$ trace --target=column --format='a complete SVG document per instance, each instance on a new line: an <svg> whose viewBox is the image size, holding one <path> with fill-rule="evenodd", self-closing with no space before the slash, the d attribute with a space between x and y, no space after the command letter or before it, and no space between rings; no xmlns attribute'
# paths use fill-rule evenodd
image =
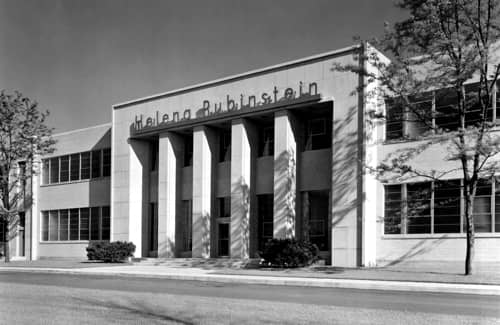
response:
<svg viewBox="0 0 500 325"><path fill-rule="evenodd" d="M180 190L180 176L179 174L182 161L183 150L184 145L182 137L170 132L166 132L159 135L159 145L158 186L158 256L163 257L172 258L176 256L176 245L175 241L176 233L176 216L180 211L179 207L181 203L180 200L181 195Z"/></svg>
<svg viewBox="0 0 500 325"><path fill-rule="evenodd" d="M129 209L128 213L129 221L129 236L128 240L134 243L136 247L134 257L142 257L148 253L144 252L142 243L145 239L143 235L143 230L146 230L143 224L144 217L148 217L148 203L149 181L149 143L144 141L130 139L129 142Z"/></svg>
<svg viewBox="0 0 500 325"><path fill-rule="evenodd" d="M210 258L210 236L212 208L212 182L215 181L212 177L214 162L214 157L217 139L215 133L207 127L202 126L194 128L193 135L193 212L192 256L197 257Z"/></svg>
<svg viewBox="0 0 500 325"><path fill-rule="evenodd" d="M248 259L250 247L250 225L251 183L252 144L256 141L255 133L251 125L246 121L240 119L233 121L231 132L231 230L230 239L231 241L230 254L232 258Z"/></svg>
<svg viewBox="0 0 500 325"><path fill-rule="evenodd" d="M287 111L282 111L275 114L274 169L274 215L273 226L275 238L290 238L295 236L296 202L296 176L297 148L291 113Z"/></svg>

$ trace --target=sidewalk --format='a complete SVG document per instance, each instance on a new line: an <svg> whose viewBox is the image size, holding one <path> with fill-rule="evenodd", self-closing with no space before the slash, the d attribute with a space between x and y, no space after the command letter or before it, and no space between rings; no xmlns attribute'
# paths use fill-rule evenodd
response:
<svg viewBox="0 0 500 325"><path fill-rule="evenodd" d="M109 264L75 260L45 260L30 262L15 261L8 264L0 263L0 271L6 272L11 271L53 273L80 274L108 276L125 276L159 278L182 280L213 281L231 283L304 286L409 291L494 295L500 295L500 263L477 264L474 276L461 276L461 264L439 262L433 263L408 263L379 268L357 268L353 269L319 266L296 269L289 269L245 268L241 261L216 259L212 260L188 259L167 260L163 259L150 259L138 263Z"/></svg>

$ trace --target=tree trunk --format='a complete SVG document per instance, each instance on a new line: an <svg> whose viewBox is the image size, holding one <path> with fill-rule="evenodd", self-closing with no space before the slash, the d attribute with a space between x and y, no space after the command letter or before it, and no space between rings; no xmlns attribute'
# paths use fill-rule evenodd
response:
<svg viewBox="0 0 500 325"><path fill-rule="evenodd" d="M465 270L465 275L469 275L473 274L474 249L474 239L475 241L474 232L474 226L472 214L473 213L472 200L471 196L468 192L466 195L466 216L465 214L466 222L466 247Z"/></svg>
<svg viewBox="0 0 500 325"><path fill-rule="evenodd" d="M4 260L6 263L10 262L10 250L9 235L8 233L9 227L7 222L3 222L3 226L4 240L3 245L4 243Z"/></svg>

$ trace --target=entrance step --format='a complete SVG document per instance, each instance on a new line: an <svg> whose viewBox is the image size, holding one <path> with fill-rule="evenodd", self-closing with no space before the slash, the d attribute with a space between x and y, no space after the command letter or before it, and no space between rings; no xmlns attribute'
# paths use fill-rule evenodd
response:
<svg viewBox="0 0 500 325"><path fill-rule="evenodd" d="M260 259L250 259L246 260L225 258L211 258L207 259L201 258L141 258L139 261L133 260L134 264L147 265L159 265L171 267L186 268L184 267L197 268L209 269L226 268L234 268L238 269L245 268L257 268L259 263Z"/></svg>

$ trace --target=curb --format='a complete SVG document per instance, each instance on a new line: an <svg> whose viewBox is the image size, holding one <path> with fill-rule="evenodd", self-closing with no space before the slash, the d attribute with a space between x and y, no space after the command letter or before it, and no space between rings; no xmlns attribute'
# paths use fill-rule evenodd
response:
<svg viewBox="0 0 500 325"><path fill-rule="evenodd" d="M9 272L13 271L31 273L67 274L84 275L115 276L145 278L151 278L192 281L204 281L226 283L252 284L286 286L318 287L325 288L340 288L366 290L399 291L407 291L433 293L448 293L478 295L487 295L500 296L500 285L461 284L405 281L368 280L350 279L329 279L267 276L237 275L204 274L155 273L140 271L101 271L98 269L68 269L46 268L32 268L0 267L0 272Z"/></svg>

